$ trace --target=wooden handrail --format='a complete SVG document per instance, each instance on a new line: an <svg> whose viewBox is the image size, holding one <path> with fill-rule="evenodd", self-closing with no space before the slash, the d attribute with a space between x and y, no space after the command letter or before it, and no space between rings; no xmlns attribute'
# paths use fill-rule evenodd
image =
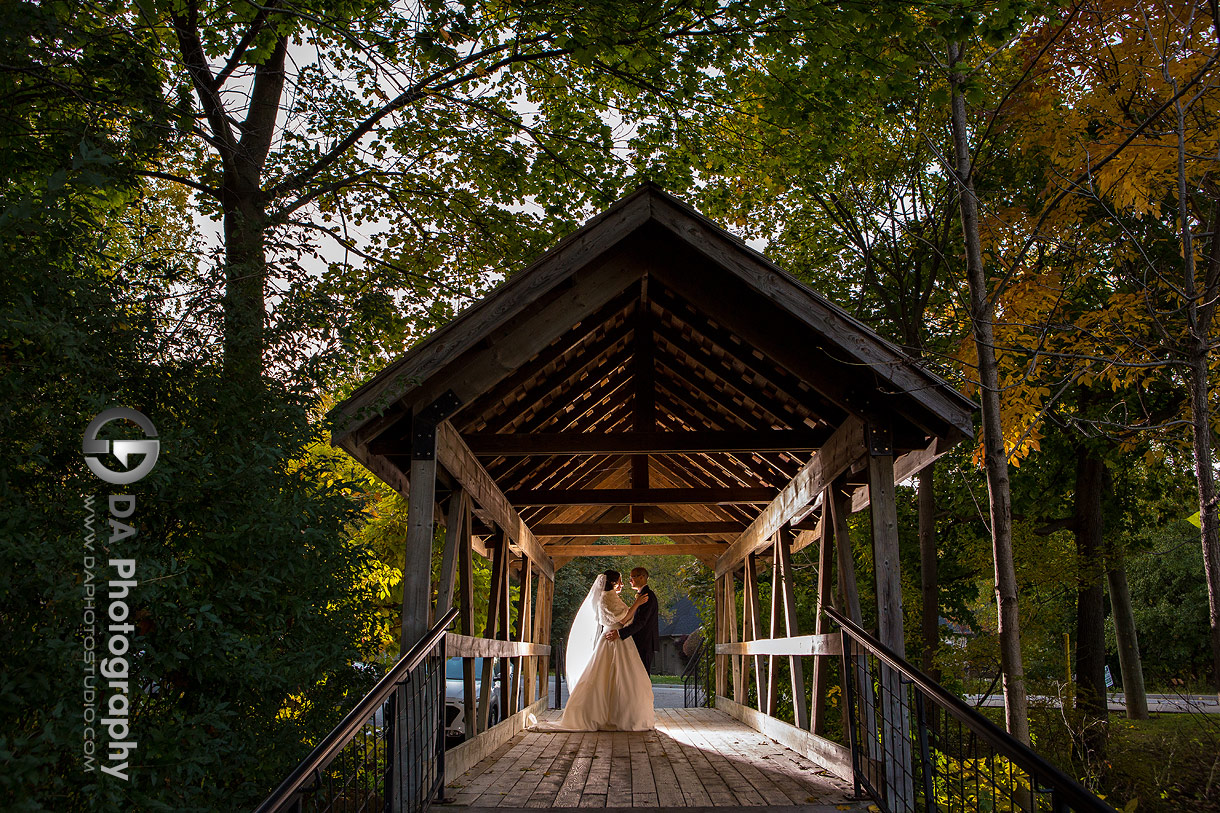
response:
<svg viewBox="0 0 1220 813"><path fill-rule="evenodd" d="M715 645L715 654L720 655L746 656L750 655L787 656L818 656L842 654L842 640L840 634L830 634L810 635L760 639L739 642L721 643Z"/></svg>
<svg viewBox="0 0 1220 813"><path fill-rule="evenodd" d="M524 657L544 657L551 654L551 645L530 642L510 641L462 635L455 633L446 633L446 657L488 657L501 658Z"/></svg>

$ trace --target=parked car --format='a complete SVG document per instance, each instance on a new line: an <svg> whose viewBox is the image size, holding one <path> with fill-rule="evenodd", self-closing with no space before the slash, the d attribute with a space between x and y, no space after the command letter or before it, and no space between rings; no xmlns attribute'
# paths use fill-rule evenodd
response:
<svg viewBox="0 0 1220 813"><path fill-rule="evenodd" d="M464 740L466 734L463 658L449 658L446 663L446 723L445 727L447 744L455 744ZM482 677L484 665L488 660L492 661L492 678L488 725L495 725L500 719L500 678L498 666L494 659L474 658L476 683L476 712L478 707L479 693L482 689Z"/></svg>

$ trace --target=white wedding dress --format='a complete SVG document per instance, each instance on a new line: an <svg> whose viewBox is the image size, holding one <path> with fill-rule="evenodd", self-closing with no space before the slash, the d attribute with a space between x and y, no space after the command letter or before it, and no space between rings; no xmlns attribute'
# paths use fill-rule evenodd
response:
<svg viewBox="0 0 1220 813"><path fill-rule="evenodd" d="M557 722L539 724L538 730L561 731L642 731L654 729L656 721L651 681L633 641L622 639L604 640L604 631L620 629L629 609L614 590L600 590L595 586L586 602L591 605L597 623L592 628L592 652L582 671L579 661L584 655L578 651L569 661L570 695L561 719ZM579 613L568 640L569 651L581 648L588 630L580 630L581 619Z"/></svg>

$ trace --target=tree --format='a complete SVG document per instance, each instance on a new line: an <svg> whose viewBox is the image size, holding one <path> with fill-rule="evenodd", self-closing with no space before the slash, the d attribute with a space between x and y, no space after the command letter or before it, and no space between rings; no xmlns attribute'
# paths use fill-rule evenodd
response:
<svg viewBox="0 0 1220 813"><path fill-rule="evenodd" d="M230 388L213 365L177 354L181 328L160 303L176 298L197 272L189 245L189 221L172 195L155 196L139 182L150 166L171 164L170 131L153 123L170 120L155 39L104 8L9 3L0 15L6 58L0 77L7 104L0 120L0 163L6 183L0 191L0 301L5 317L0 323L0 434L15 456L0 479L5 620L0 636L3 748L11 768L0 781L8 809L195 810L253 806L370 685L352 663L366 659L372 634L363 615L365 551L349 543L350 526L359 521L345 483L306 459L305 450L320 438L308 395L273 382L256 393ZM163 451L150 475L122 489L136 501L134 531L118 533L107 521L109 487L90 473L81 457L81 437L93 417L115 404L139 408L158 428ZM130 589L129 691L121 695L93 672L95 702L86 718L86 653L108 646L106 622L87 613L106 613L110 557L135 560L137 585ZM138 750L125 783L100 774L110 740L97 730L114 697L124 697Z"/></svg>
<svg viewBox="0 0 1220 813"><path fill-rule="evenodd" d="M1092 3L1077 17L1069 36L1049 43L1040 82L1048 91L1041 111L1047 113L1048 133L1063 149L1047 153L1058 175L1044 210L1048 212L1069 198L1098 207L1112 230L1111 273L1138 308L1127 317L1139 330L1124 329L1142 343L1143 364L1125 363L1128 375L1135 376L1141 366L1159 368L1166 381L1186 383L1182 420L1189 428L1198 488L1204 568L1208 584L1214 679L1220 692L1220 519L1217 515L1211 412L1215 302L1220 289L1220 252L1217 240L1220 210L1214 188L1218 167L1213 144L1217 130L1217 23L1208 7L1198 3L1115 3ZM1150 428L1173 423L1166 417L1146 422Z"/></svg>
<svg viewBox="0 0 1220 813"><path fill-rule="evenodd" d="M278 365L273 351L305 342L358 355L362 343L398 352L463 299L486 288L488 272L506 272L572 224L583 204L607 201L623 182L623 167L612 159L614 116L629 123L640 115L644 88L689 86L733 39L711 35L731 30L716 10L680 1L649 5L524 3L418 4L407 7L379 0L335 4L220 4L190 0L140 6L156 33L175 47L164 56L180 109L181 154L171 165L145 172L180 183L196 192L202 209L222 218L224 247L223 356L227 375L249 386L269 365L279 375L292 375L300 349ZM321 239L323 253L344 252L319 278L301 260ZM346 373L353 367L333 353L326 361ZM308 370L333 382L335 371Z"/></svg>

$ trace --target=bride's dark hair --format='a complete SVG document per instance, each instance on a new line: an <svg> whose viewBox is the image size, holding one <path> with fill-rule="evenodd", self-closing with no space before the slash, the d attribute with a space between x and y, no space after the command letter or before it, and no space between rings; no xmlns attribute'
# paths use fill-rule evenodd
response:
<svg viewBox="0 0 1220 813"><path fill-rule="evenodd" d="M603 584L603 588L608 591L613 589L614 585L621 581L621 575L617 570L609 569L602 574L605 580Z"/></svg>

